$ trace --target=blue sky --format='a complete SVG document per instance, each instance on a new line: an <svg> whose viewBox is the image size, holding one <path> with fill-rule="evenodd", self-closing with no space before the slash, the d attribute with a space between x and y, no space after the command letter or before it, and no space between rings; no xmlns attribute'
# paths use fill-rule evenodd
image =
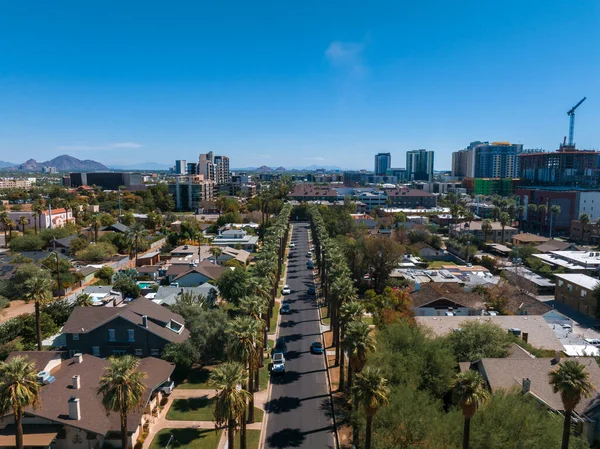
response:
<svg viewBox="0 0 600 449"><path fill-rule="evenodd" d="M450 168L451 153L474 140L521 142L527 148L555 149L568 131L567 110L584 96L589 98L577 112L576 141L581 148L600 148L600 26L600 4L597 0L559 1L466 0L376 1L313 1L295 2L267 1L192 2L120 1L4 2L0 10L0 159L19 163L30 157L42 161L64 153L109 164L125 164L150 161L172 164L175 159L195 160L200 152L212 151L230 156L232 167L329 165L372 169L375 152L392 152L392 166L405 167L405 151L424 147L436 151L436 169Z"/></svg>

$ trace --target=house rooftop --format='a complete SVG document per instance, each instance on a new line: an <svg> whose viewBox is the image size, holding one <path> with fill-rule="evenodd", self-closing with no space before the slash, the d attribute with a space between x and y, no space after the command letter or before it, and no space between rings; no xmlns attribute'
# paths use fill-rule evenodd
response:
<svg viewBox="0 0 600 449"><path fill-rule="evenodd" d="M598 279L579 273L571 273L567 274L556 274L555 277L584 288L588 290L593 290L600 285L600 281Z"/></svg>
<svg viewBox="0 0 600 449"><path fill-rule="evenodd" d="M447 300L459 305L477 310L485 310L486 306L480 294L471 292L466 292L464 288L455 283L446 283L430 282L420 286L419 290L411 292L410 296L413 302L414 307L422 307L439 300Z"/></svg>
<svg viewBox="0 0 600 449"><path fill-rule="evenodd" d="M512 238L514 241L524 243L542 243L546 242L551 239L537 235L528 233L518 233L520 234L513 235Z"/></svg>

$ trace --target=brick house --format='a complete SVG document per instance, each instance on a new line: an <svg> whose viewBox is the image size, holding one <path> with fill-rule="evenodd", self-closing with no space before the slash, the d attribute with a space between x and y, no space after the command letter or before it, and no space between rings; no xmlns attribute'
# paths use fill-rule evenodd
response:
<svg viewBox="0 0 600 449"><path fill-rule="evenodd" d="M556 274L555 295L555 300L567 305L576 310L596 318L598 311L598 304L593 294L594 289L600 284L599 280L583 274L577 273Z"/></svg>

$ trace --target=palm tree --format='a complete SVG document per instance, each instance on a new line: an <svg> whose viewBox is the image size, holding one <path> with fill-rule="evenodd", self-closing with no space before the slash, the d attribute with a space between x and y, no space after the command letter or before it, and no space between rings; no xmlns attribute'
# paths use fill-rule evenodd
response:
<svg viewBox="0 0 600 449"><path fill-rule="evenodd" d="M389 404L389 397L390 391L387 385L387 380L383 377L380 369L368 366L361 373L357 374L354 386L352 391L354 396L363 407L366 415L366 424L365 449L371 449L371 444L372 426L373 418L376 413L381 407Z"/></svg>
<svg viewBox="0 0 600 449"><path fill-rule="evenodd" d="M556 218L560 215L561 211L561 207L558 205L552 205L550 208L550 223L549 238L553 238L552 237L553 226L555 225Z"/></svg>
<svg viewBox="0 0 600 449"><path fill-rule="evenodd" d="M511 219L508 213L504 212L503 211L500 215L499 219L502 230L502 242L500 243L504 244L505 242L505 228L510 222L511 224Z"/></svg>
<svg viewBox="0 0 600 449"><path fill-rule="evenodd" d="M143 381L147 374L139 371L138 370L139 360L133 356L129 355L119 357L113 357L109 358L109 364L105 369L104 373L100 378L98 393L102 398L102 403L107 413L116 412L120 414L121 422L121 440L122 448L129 449L128 441L127 418L128 414L132 411L141 409L146 387Z"/></svg>
<svg viewBox="0 0 600 449"><path fill-rule="evenodd" d="M76 305L80 307L89 307L94 305L91 295L84 293L82 293L77 296L76 301Z"/></svg>
<svg viewBox="0 0 600 449"><path fill-rule="evenodd" d="M215 246L211 246L210 251L211 255L215 258L215 262L218 266L219 262L219 257L223 254L223 250L221 247Z"/></svg>
<svg viewBox="0 0 600 449"><path fill-rule="evenodd" d="M239 421L244 421L243 416L246 410L246 402L250 394L240 386L247 381L247 377L243 365L237 362L225 362L210 372L209 384L217 390L214 413L215 423L219 427L227 423L228 443L228 449L234 449L234 434Z"/></svg>
<svg viewBox="0 0 600 449"><path fill-rule="evenodd" d="M147 234L147 231L141 223L136 223L127 230L126 236L128 241L132 243L132 245L135 249L135 266L138 267L138 260L139 240L144 238Z"/></svg>
<svg viewBox="0 0 600 449"><path fill-rule="evenodd" d="M535 215L536 215L538 207L537 204L531 203L529 203L527 207L528 213L529 214L528 219L529 227L528 225L529 230L531 228L532 216Z"/></svg>
<svg viewBox="0 0 600 449"><path fill-rule="evenodd" d="M99 214L95 214L90 220L90 224L94 230L94 243L97 243L98 239L98 233L99 229L102 225L102 223L101 218Z"/></svg>
<svg viewBox="0 0 600 449"><path fill-rule="evenodd" d="M545 226L546 218L548 211L548 207L544 204L539 204L537 208L538 215L541 215L540 224L540 228L541 230Z"/></svg>
<svg viewBox="0 0 600 449"><path fill-rule="evenodd" d="M585 240L585 233L587 232L586 228L587 226L590 222L590 218L589 214L585 213L584 213L580 215L579 220L581 227L581 236L582 240Z"/></svg>
<svg viewBox="0 0 600 449"><path fill-rule="evenodd" d="M30 406L36 408L40 403L40 385L37 381L37 370L34 363L30 361L26 357L18 356L11 359L7 362L0 363L0 415L5 416L11 409L13 413L16 428L16 449L23 449L23 422L24 408Z"/></svg>
<svg viewBox="0 0 600 449"><path fill-rule="evenodd" d="M38 221L41 229L41 222L42 224L41 216L45 208L43 201L38 199L33 202L32 207L32 211L36 213L37 214L33 216L34 220L35 230L35 234L39 233L38 232Z"/></svg>
<svg viewBox="0 0 600 449"><path fill-rule="evenodd" d="M554 392L560 394L564 409L564 416L563 435L561 449L568 449L569 443L572 413L583 397L589 397L594 389L594 387L589 379L589 372L585 371L585 366L573 360L567 360L557 366L559 367L549 373L550 379L550 383Z"/></svg>
<svg viewBox="0 0 600 449"><path fill-rule="evenodd" d="M251 317L258 322L260 331L263 333L263 339L259 338L257 341L257 352L258 362L254 376L254 387L248 391L254 392L259 390L260 381L259 376L260 370L259 368L264 366L264 361L263 352L267 339L267 331L266 331L268 324L266 321L267 300L263 297L256 295L244 297L240 300L239 309L244 313Z"/></svg>
<svg viewBox="0 0 600 449"><path fill-rule="evenodd" d="M481 229L484 234L484 241L487 241L487 236L492 230L492 225L489 219L486 219L482 221Z"/></svg>
<svg viewBox="0 0 600 449"><path fill-rule="evenodd" d="M228 351L231 358L240 362L248 368L248 384L246 390L252 392L254 384L253 381L258 359L258 343L261 339L261 324L251 316L245 315L237 317L229 323L227 331L229 336ZM248 423L254 423L254 395L251 393L248 416Z"/></svg>
<svg viewBox="0 0 600 449"><path fill-rule="evenodd" d="M363 316L364 308L363 304L355 300L351 300L342 305L340 309L340 336L342 344L345 338L346 330L347 326L352 322L361 320ZM343 391L345 387L345 355L342 349L340 356L339 382L338 387L338 391Z"/></svg>
<svg viewBox="0 0 600 449"><path fill-rule="evenodd" d="M518 219L519 223L519 231L521 231L522 227L522 223L525 210L525 208L523 205L519 205L517 208Z"/></svg>
<svg viewBox="0 0 600 449"><path fill-rule="evenodd" d="M454 402L458 403L462 410L464 418L463 443L463 449L469 449L470 431L470 420L479 407L488 400L489 396L485 381L477 371L471 370L459 373L454 380L452 393Z"/></svg>
<svg viewBox="0 0 600 449"><path fill-rule="evenodd" d="M20 216L18 220L18 224L22 227L22 232L24 235L25 231L25 226L29 224L29 219L25 216Z"/></svg>
<svg viewBox="0 0 600 449"><path fill-rule="evenodd" d="M52 292L53 282L50 277L45 271L41 271L25 281L25 300L33 300L35 304L35 312L38 350L42 352L42 338L40 312L41 306L52 300Z"/></svg>
<svg viewBox="0 0 600 449"><path fill-rule="evenodd" d="M7 248L8 247L8 243L7 232L9 224L10 219L8 213L9 212L3 211L1 212L0 213L0 222L2 225L4 231L5 241L5 248Z"/></svg>
<svg viewBox="0 0 600 449"><path fill-rule="evenodd" d="M9 233L9 240L12 241L12 232L17 226L14 220L10 219L9 218L7 225Z"/></svg>

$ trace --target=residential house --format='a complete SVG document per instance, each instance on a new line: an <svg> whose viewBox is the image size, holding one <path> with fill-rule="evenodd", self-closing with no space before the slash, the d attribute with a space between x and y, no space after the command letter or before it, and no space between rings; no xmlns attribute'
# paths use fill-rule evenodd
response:
<svg viewBox="0 0 600 449"><path fill-rule="evenodd" d="M424 259L435 260L441 256L445 256L441 259L449 258L445 251L436 249L424 242L418 242L410 246L414 249L418 251L419 257Z"/></svg>
<svg viewBox="0 0 600 449"><path fill-rule="evenodd" d="M189 245L185 244L187 245L182 245L172 250L170 254L172 258L188 258L197 259L199 252L199 247L195 245Z"/></svg>
<svg viewBox="0 0 600 449"><path fill-rule="evenodd" d="M72 241L78 238L78 234L74 234L63 238L57 239L52 240L46 247L47 250L50 250L60 252L64 254L71 254L70 246Z"/></svg>
<svg viewBox="0 0 600 449"><path fill-rule="evenodd" d="M545 237L534 234L528 233L520 233L512 236L512 241L514 245L529 245L536 246L546 242L551 239Z"/></svg>
<svg viewBox="0 0 600 449"><path fill-rule="evenodd" d="M548 253L554 251L573 251L578 250L577 246L573 243L554 239L551 239L546 242L540 244L536 246L536 250L541 253Z"/></svg>
<svg viewBox="0 0 600 449"><path fill-rule="evenodd" d="M572 220L570 226L570 239L585 243L593 243L597 244L600 240L600 221L591 221L586 224L582 224L580 220Z"/></svg>
<svg viewBox="0 0 600 449"><path fill-rule="evenodd" d="M116 232L125 234L125 233L129 232L130 228L127 226L121 223L115 223L110 225L99 228L100 233L101 232Z"/></svg>
<svg viewBox="0 0 600 449"><path fill-rule="evenodd" d="M480 373L492 392L516 390L531 396L554 413L564 414L564 407L560 393L555 393L549 382L549 376L552 371L557 369L561 359L560 352L553 358L512 357L508 358L485 358L461 365L461 370L473 370ZM600 438L600 414L598 397L600 397L600 368L593 358L576 358L578 363L584 365L594 389L588 398L583 396L573 412L573 422L587 438L591 444Z"/></svg>
<svg viewBox="0 0 600 449"><path fill-rule="evenodd" d="M89 354L99 357L107 357L112 355L131 354L140 357L159 356L166 345L170 343L181 343L189 337L189 331L185 329L183 317L145 298L141 297L121 307L75 307L69 318L65 324L62 331L66 336L66 345L71 354L78 352Z"/></svg>
<svg viewBox="0 0 600 449"><path fill-rule="evenodd" d="M250 252L254 252L257 249L259 237L255 235L250 235L244 230L231 229L220 232L217 236L215 236L212 242L213 246L229 246L229 247L242 249Z"/></svg>
<svg viewBox="0 0 600 449"><path fill-rule="evenodd" d="M244 266L248 264L250 257L250 252L246 251L242 249L238 249L229 247L223 247L222 252L217 259L218 264L223 264L231 260L236 260ZM215 260L215 256L211 254L207 259L213 261Z"/></svg>
<svg viewBox="0 0 600 449"><path fill-rule="evenodd" d="M207 260L204 260L182 272L178 275L170 278L170 283L175 284L179 287L195 287L201 285L210 281L214 281L218 280L220 276L230 268L217 265ZM169 269L166 274L169 275Z"/></svg>
<svg viewBox="0 0 600 449"><path fill-rule="evenodd" d="M536 296L545 296L554 294L555 284L548 279L535 273L527 268L519 266L515 267L507 267L502 271L513 284L530 292Z"/></svg>
<svg viewBox="0 0 600 449"><path fill-rule="evenodd" d="M119 413L113 412L107 413L102 403L102 396L98 394L100 377L109 365L109 361L88 355L77 354L64 360L65 352L43 351L22 351L10 353L9 360L20 355L34 363L39 377L52 375L55 381L41 386L39 406L35 407L26 407L23 420L24 446L28 448L37 447L59 449L98 449L105 447L121 448L121 422ZM131 410L128 414L128 446L133 447L144 426L149 426L153 415L157 414L159 405L163 395L159 387L170 379L175 366L157 358L147 357L140 360L138 370L147 374L142 381L145 387L140 409ZM1 418L0 447L6 448L15 447L15 428L12 410Z"/></svg>
<svg viewBox="0 0 600 449"><path fill-rule="evenodd" d="M99 266L88 265L79 268L75 271L82 276L82 278L79 283L80 286L88 285L94 281L95 277L95 273L100 269Z"/></svg>
<svg viewBox="0 0 600 449"><path fill-rule="evenodd" d="M156 293L151 293L146 296L147 298L160 305L171 305L175 304L177 300L181 298L183 293L198 296L202 296L213 300L217 299L219 291L217 287L208 283L205 283L196 287L185 287L163 286L159 287Z"/></svg>
<svg viewBox="0 0 600 449"><path fill-rule="evenodd" d="M123 297L120 292L113 290L113 286L88 285L78 292L70 294L67 298L68 302L74 303L79 295L86 294L90 296L94 307L103 307L101 306L115 307L119 305L123 302Z"/></svg>
<svg viewBox="0 0 600 449"><path fill-rule="evenodd" d="M154 251L150 252L147 252L149 253L139 255L137 259L137 266L139 267L149 265L155 265L159 263L160 261L160 251Z"/></svg>
<svg viewBox="0 0 600 449"><path fill-rule="evenodd" d="M495 243L503 243L510 242L514 236L518 234L518 229L508 225L504 229L504 234L502 231L502 227L500 222L490 222L492 230L486 234L482 230L483 221L473 221L461 223L451 225L450 230L450 236L459 236L467 233L473 235L478 240L482 241L487 241L491 240Z"/></svg>
<svg viewBox="0 0 600 449"><path fill-rule="evenodd" d="M417 324L428 327L436 335L440 336L455 332L466 322L470 322L491 323L499 326L514 335L517 336L537 348L558 351L564 351L563 346L551 327L541 315L507 315L504 316L415 316Z"/></svg>
<svg viewBox="0 0 600 449"><path fill-rule="evenodd" d="M145 280L156 281L158 280L162 272L166 272L164 266L160 265L148 265L146 266L140 266L136 268L137 274L138 272L139 277Z"/></svg>
<svg viewBox="0 0 600 449"><path fill-rule="evenodd" d="M480 315L486 310L486 306L482 296L479 293L467 292L462 287L455 283L444 283L430 282L422 285L415 283L415 289L410 295L413 302L414 310L416 316L435 316L452 315L457 316Z"/></svg>
<svg viewBox="0 0 600 449"><path fill-rule="evenodd" d="M594 290L600 286L600 281L596 279L581 273L555 274L556 281L555 300L569 306L573 309L593 317L597 319L599 310L598 301L595 297Z"/></svg>
<svg viewBox="0 0 600 449"><path fill-rule="evenodd" d="M420 190L404 188L397 188L393 189L386 189L387 199L387 203L393 207L408 208L435 208L437 205L437 198L434 194Z"/></svg>
<svg viewBox="0 0 600 449"><path fill-rule="evenodd" d="M543 254L532 254L532 257L538 258L538 259L554 268L561 268L568 272L591 273L600 269L600 251L553 251Z"/></svg>

